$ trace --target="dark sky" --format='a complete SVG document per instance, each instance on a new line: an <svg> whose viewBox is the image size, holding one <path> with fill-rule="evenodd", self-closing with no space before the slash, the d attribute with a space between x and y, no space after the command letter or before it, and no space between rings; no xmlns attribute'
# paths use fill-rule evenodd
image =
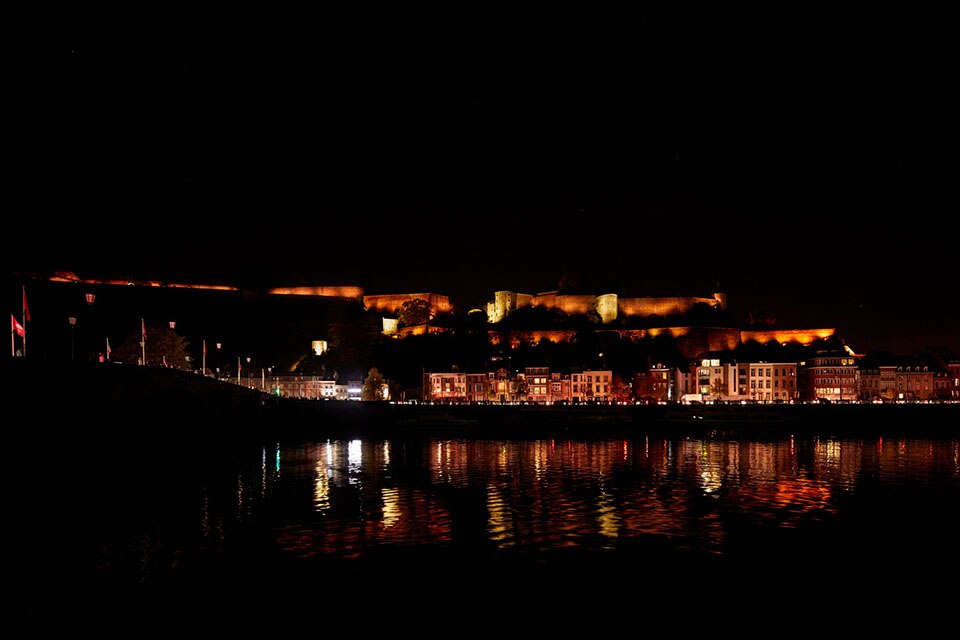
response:
<svg viewBox="0 0 960 640"><path fill-rule="evenodd" d="M772 310L783 324L838 326L857 350L873 347L910 351L941 344L959 349L956 154L953 51L937 16L809 14L569 15L401 15L265 14L259 13L65 14L41 25L15 58L13 194L19 234L2 260L12 269L70 269L259 284L359 283L372 292L438 290L466 307L482 303L494 289L547 290L567 271L607 288L638 295L709 293L719 280L735 311Z"/></svg>

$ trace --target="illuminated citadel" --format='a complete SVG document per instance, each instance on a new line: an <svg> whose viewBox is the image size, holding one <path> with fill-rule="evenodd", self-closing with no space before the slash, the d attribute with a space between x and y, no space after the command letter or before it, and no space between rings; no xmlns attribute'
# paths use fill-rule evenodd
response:
<svg viewBox="0 0 960 640"><path fill-rule="evenodd" d="M681 353L691 357L701 352L733 349L749 340L763 344L771 342L807 345L835 335L834 328L758 329L744 330L731 326L730 322L710 321L710 314L697 316L696 311L723 312L727 309L727 294L716 292L707 297L622 297L615 293L585 294L557 290L531 294L512 291L496 291L484 309L472 310L486 315L490 344L536 343L542 340L559 343L572 341L577 333L571 326L517 327L508 322L514 314L524 309L560 312L570 318L592 316L597 320L596 331L616 333L622 338L637 339L666 336L675 340ZM358 303L369 313L379 315L383 335L398 338L442 332L449 329L430 323L413 326L401 326L397 318L404 303L419 299L426 302L431 320L454 311L454 306L448 296L432 292L367 294L361 286L316 285L271 288L265 292L268 298L296 298L303 301L324 300ZM243 293L233 286L184 284L155 281L101 280L83 279L72 273L60 272L49 278L51 282L101 286L122 285L124 289L135 288L190 290Z"/></svg>

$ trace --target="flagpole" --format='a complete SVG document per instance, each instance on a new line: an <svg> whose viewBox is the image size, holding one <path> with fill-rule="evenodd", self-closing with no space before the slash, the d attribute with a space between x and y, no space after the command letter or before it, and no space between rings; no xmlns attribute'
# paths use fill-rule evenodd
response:
<svg viewBox="0 0 960 640"><path fill-rule="evenodd" d="M142 361L142 366L146 366L145 349L146 336L145 331L145 325L143 317L141 317L141 339Z"/></svg>
<svg viewBox="0 0 960 640"><path fill-rule="evenodd" d="M24 328L24 332L22 337L23 349L22 353L24 358L26 358L27 352L27 340L26 336L27 318L27 303L25 291L25 285L22 285L22 323Z"/></svg>
<svg viewBox="0 0 960 640"><path fill-rule="evenodd" d="M11 325L11 357L16 357L15 350L15 329L12 322Z"/></svg>
<svg viewBox="0 0 960 640"><path fill-rule="evenodd" d="M205 365L206 361L206 351L205 338L202 342L202 360L201 375L205 377L205 373L206 367Z"/></svg>
<svg viewBox="0 0 960 640"><path fill-rule="evenodd" d="M237 382L238 385L242 384L241 383L240 373L241 371L241 359L238 355L237 361L238 360Z"/></svg>

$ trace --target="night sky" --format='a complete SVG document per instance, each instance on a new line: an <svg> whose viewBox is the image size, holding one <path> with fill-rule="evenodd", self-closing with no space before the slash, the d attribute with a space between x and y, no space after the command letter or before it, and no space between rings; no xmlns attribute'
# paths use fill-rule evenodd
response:
<svg viewBox="0 0 960 640"><path fill-rule="evenodd" d="M959 350L955 115L953 53L937 16L809 14L583 15L371 15L214 13L63 15L35 27L35 36L14 58L13 169L8 171L16 196L7 209L3 269L61 269L258 285L357 283L374 292L431 290L449 294L462 307L478 306L496 289L547 291L567 272L601 289L636 295L703 295L721 284L736 314L771 310L783 325L837 326L855 349L882 348L910 353L937 344Z"/></svg>

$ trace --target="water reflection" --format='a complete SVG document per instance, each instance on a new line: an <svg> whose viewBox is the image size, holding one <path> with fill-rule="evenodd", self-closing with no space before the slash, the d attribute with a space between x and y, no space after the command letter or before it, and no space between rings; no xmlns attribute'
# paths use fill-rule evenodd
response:
<svg viewBox="0 0 960 640"><path fill-rule="evenodd" d="M867 517L853 548L876 532L941 540L959 532L943 519L960 500L960 439L926 440L903 438L844 439L799 435L770 441L714 438L675 439L652 437L587 441L552 439L524 441L472 440L335 440L257 447L232 464L205 475L200 483L179 482L174 497L163 502L156 486L125 486L104 512L126 513L121 530L105 529L94 545L98 573L127 575L131 582L149 582L180 570L208 554L222 554L249 542L249 530L255 530L291 557L359 558L386 550L423 549L480 550L530 556L565 549L608 552L654 542L667 548L727 556L738 553L773 532L806 535L832 523L859 526L857 518ZM911 488L930 492L929 504L911 506Z"/></svg>
<svg viewBox="0 0 960 640"><path fill-rule="evenodd" d="M791 437L775 441L738 441L713 439L573 441L554 440L514 441L438 440L424 442L340 440L292 447L286 454L286 473L275 489L295 505L301 498L297 480L308 468L313 476L312 509L308 512L293 509L276 525L281 548L298 555L333 554L352 558L384 545L476 545L480 538L494 548L519 548L537 552L567 547L610 549L625 541L654 537L671 541L672 546L724 554L731 518L789 530L834 517L840 508L840 496L854 492L864 477L893 483L947 476L955 484L960 471L957 442L858 440Z"/></svg>

